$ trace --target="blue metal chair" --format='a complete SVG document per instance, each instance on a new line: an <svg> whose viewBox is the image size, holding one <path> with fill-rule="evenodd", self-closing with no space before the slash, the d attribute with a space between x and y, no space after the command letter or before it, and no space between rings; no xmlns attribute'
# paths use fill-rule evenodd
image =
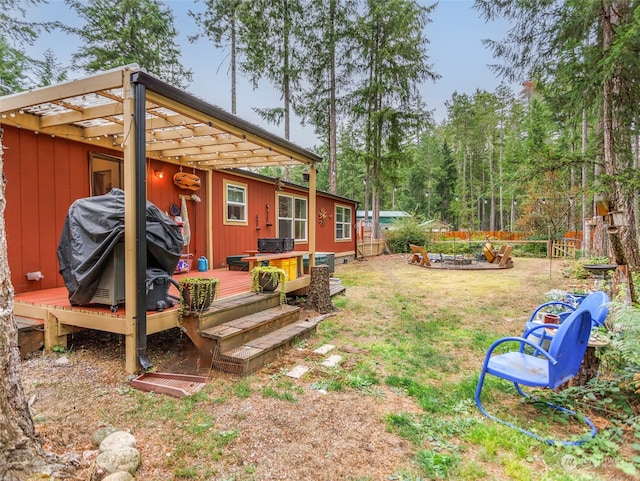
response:
<svg viewBox="0 0 640 481"><path fill-rule="evenodd" d="M538 345L545 347L545 342L550 342L552 336L547 333L547 331L538 329L531 332L532 328L542 325L536 321L538 313L550 307L559 308L565 308L564 312L559 313L560 320L560 324L573 312L579 307L583 307L590 311L592 322L592 327L599 327L603 326L607 316L610 300L608 295L602 291L595 291L582 298L577 306L567 302L557 301L550 301L539 306L535 309L526 323L524 337L529 337L530 340L536 341ZM546 328L553 328L547 324Z"/></svg>
<svg viewBox="0 0 640 481"><path fill-rule="evenodd" d="M592 323L591 315L588 309L581 305L574 311L559 325L537 324L522 337L508 337L500 339L491 345L485 357L475 395L475 402L481 412L488 417L544 442L551 444L579 445L596 435L597 430L590 419L566 408L544 401L549 406L584 420L591 429L591 434L577 441L556 441L547 439L488 413L481 403L481 395L486 373L513 382L515 388L519 394L537 401L539 399L525 393L519 385L534 387L554 389L566 382L577 374L588 344ZM533 331L547 328L557 329L551 340L548 351L525 337ZM520 344L518 350L492 356L495 348L509 342ZM534 349L534 354L526 354L525 349L527 345Z"/></svg>

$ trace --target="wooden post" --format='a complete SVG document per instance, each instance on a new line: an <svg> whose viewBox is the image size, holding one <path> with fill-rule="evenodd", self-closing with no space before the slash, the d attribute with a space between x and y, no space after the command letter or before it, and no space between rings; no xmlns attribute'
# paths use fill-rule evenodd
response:
<svg viewBox="0 0 640 481"><path fill-rule="evenodd" d="M322 265L318 266L314 266L310 268L311 278L308 297L305 305L305 309L314 310L322 314L326 314L337 309L331 302L330 289L329 284L330 274L328 265Z"/></svg>
<svg viewBox="0 0 640 481"><path fill-rule="evenodd" d="M123 93L123 114L124 132L128 133L124 141L123 152L123 159L125 202L125 220L124 224L125 250L125 335L125 371L130 374L137 373L139 369L138 360L136 355L137 337L137 319L136 315L137 281L136 262L137 264L136 233L135 229L137 220L135 199L136 185L135 162L135 150L136 142L145 140L136 138L134 124L135 100L131 91L131 72L125 70L122 75Z"/></svg>

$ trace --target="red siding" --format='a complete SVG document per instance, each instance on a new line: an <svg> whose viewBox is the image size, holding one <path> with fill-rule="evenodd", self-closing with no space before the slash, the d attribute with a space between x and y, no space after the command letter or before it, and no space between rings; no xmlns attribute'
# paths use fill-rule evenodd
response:
<svg viewBox="0 0 640 481"><path fill-rule="evenodd" d="M202 201L186 200L187 208L191 229L191 239L189 245L184 248L184 253L192 253L194 260L201 256L206 256L206 239L205 235L206 215L206 172L199 170L194 171L201 178L201 187L197 192L180 189L173 184L173 175L179 171L179 166L149 159L147 165L147 198L159 208L169 214L172 203L181 208L181 203L180 195L190 196L195 193ZM159 179L156 175L156 171L164 172L164 177ZM188 169L190 174L192 169Z"/></svg>
<svg viewBox="0 0 640 481"><path fill-rule="evenodd" d="M4 171L7 181L6 194L7 204L5 218L11 279L16 293L54 287L64 287L64 282L58 272L57 247L69 206L76 200L90 195L90 175L89 158L90 152L98 152L122 158L122 152L97 147L3 125L4 131ZM214 171L212 186L213 192L212 223L213 259L209 259L210 268L226 267L226 257L257 248L257 239L278 237L277 224L277 193L274 182L222 171ZM171 204L181 205L180 194L191 196L194 192L180 189L173 184L173 175L180 170L178 166L148 159L147 166L147 198L165 212L169 212ZM348 242L335 242L335 203L347 204L321 195L317 198L317 213L309 212L308 222L316 222L317 240L317 251L342 253L355 252L355 236ZM194 170L201 177L202 186L196 193L202 202L187 201L191 230L191 243L183 250L192 254L195 262L199 256L207 256L206 239L206 172ZM223 184L224 179L247 184L247 226L224 225ZM306 189L285 186L282 193L308 197ZM40 281L27 281L26 272L41 271L45 278ZM323 207L327 214L325 226L319 224L318 213ZM309 250L308 243L296 243L296 250ZM154 173L160 169L165 173L161 180ZM352 214L355 219L355 203Z"/></svg>
<svg viewBox="0 0 640 481"><path fill-rule="evenodd" d="M258 238L268 238L279 237L277 226L277 193L308 197L307 190L285 186L281 192L276 191L274 181L257 179L222 171L215 171L213 175L213 190L214 194L213 209L213 258L209 264L214 268L226 267L226 255L240 255L247 250L257 249ZM352 220L355 219L355 204L336 200L319 195L317 199L317 213L308 212L308 223L316 222L316 250L320 252L355 253L355 236L349 241L335 241L335 231L334 212L336 203L352 207ZM248 226L232 226L224 225L224 179L247 184ZM325 226L320 225L317 214L322 207L328 214ZM296 242L295 250L309 250L309 243ZM269 209L267 224L267 205Z"/></svg>
<svg viewBox="0 0 640 481"><path fill-rule="evenodd" d="M21 129L4 126L4 169L7 182L6 194L7 202L5 218L11 279L16 293L40 289L64 286L62 278L58 273L57 246L69 205L75 200L89 195L89 151L100 151L94 147ZM40 271L45 277L40 281L27 281L26 272Z"/></svg>

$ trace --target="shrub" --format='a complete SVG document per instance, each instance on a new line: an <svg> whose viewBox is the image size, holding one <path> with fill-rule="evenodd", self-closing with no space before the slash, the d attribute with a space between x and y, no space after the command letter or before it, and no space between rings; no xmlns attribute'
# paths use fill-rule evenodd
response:
<svg viewBox="0 0 640 481"><path fill-rule="evenodd" d="M394 228L386 232L387 242L390 250L395 253L405 253L409 251L409 244L413 244L421 246L425 245L426 239L425 232L423 228L419 226L419 222L416 218L412 217L395 221L392 227Z"/></svg>

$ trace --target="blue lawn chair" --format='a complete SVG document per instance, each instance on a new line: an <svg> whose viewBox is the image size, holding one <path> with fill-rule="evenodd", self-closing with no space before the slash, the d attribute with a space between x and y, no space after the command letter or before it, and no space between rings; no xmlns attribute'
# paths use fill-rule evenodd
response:
<svg viewBox="0 0 640 481"><path fill-rule="evenodd" d="M523 391L520 385L533 387L554 389L571 379L578 373L589 339L592 323L591 315L588 309L581 305L574 311L559 325L539 324L527 332L549 328L557 329L547 351L526 337L506 337L493 343L486 354L475 395L475 402L481 412L488 417L535 438L553 445L556 441L547 439L488 413L481 403L481 396L485 375L489 374L513 382L515 388L520 395L538 400L535 396L530 396ZM591 434L577 441L557 441L566 445L580 445L596 435L597 430L591 420L568 409L545 401L548 406L584 420L591 429ZM509 352L492 356L495 348L509 342L516 343L520 346L516 351ZM526 345L534 348L534 354L524 353Z"/></svg>
<svg viewBox="0 0 640 481"><path fill-rule="evenodd" d="M573 312L579 307L583 307L589 311L592 319L592 327L596 328L603 326L607 316L610 300L608 295L602 291L595 291L584 297L577 306L561 301L551 301L538 306L531 315L525 326L525 330L522 337L528 338L543 347L547 347L552 337L544 330L538 329L532 330L534 327L542 325L536 321L538 313L552 307L556 309L561 308L565 311L558 314L560 319L560 325ZM547 324L546 328L553 328Z"/></svg>

